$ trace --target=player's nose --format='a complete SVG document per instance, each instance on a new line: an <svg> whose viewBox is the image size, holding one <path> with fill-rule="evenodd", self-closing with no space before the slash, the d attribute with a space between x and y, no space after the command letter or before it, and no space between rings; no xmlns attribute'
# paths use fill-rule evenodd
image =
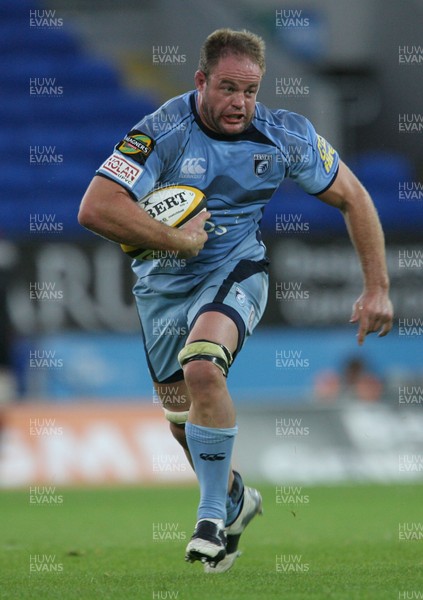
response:
<svg viewBox="0 0 423 600"><path fill-rule="evenodd" d="M239 92L232 95L231 102L232 107L237 109L239 110L243 109L245 105L244 100L244 94L241 92Z"/></svg>

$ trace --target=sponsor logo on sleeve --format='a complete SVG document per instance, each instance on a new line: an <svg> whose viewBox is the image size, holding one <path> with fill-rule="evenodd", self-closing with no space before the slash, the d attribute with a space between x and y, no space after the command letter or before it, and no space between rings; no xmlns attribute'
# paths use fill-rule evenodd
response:
<svg viewBox="0 0 423 600"><path fill-rule="evenodd" d="M272 154L254 154L254 172L256 176L260 177L264 176L271 171L272 165Z"/></svg>
<svg viewBox="0 0 423 600"><path fill-rule="evenodd" d="M326 173L329 173L332 167L334 162L335 152L334 148L322 137L319 135L317 135L317 146L319 153L321 159Z"/></svg>
<svg viewBox="0 0 423 600"><path fill-rule="evenodd" d="M149 136L138 130L131 130L119 143L116 147L117 150L123 154L129 156L138 163L143 164L154 148L154 140Z"/></svg>
<svg viewBox="0 0 423 600"><path fill-rule="evenodd" d="M246 298L245 294L241 288L237 286L235 292L235 296L237 301L240 305L244 305L246 300Z"/></svg>
<svg viewBox="0 0 423 600"><path fill-rule="evenodd" d="M106 160L100 168L103 171L110 174L132 188L135 184L144 170L142 167L133 164L120 155L115 152Z"/></svg>
<svg viewBox="0 0 423 600"><path fill-rule="evenodd" d="M253 326L255 318L255 311L254 306L251 306L249 317L248 319L247 330L251 333L253 329Z"/></svg>

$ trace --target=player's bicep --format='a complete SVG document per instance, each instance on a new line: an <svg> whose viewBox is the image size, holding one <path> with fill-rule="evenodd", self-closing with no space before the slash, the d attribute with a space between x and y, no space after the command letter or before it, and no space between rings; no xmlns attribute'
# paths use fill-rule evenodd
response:
<svg viewBox="0 0 423 600"><path fill-rule="evenodd" d="M117 206L123 207L129 203L134 203L128 191L120 185L112 180L96 174L90 183L82 199L78 214L78 220L81 225L90 229L98 228L104 220L110 218L111 209L116 210Z"/></svg>
<svg viewBox="0 0 423 600"><path fill-rule="evenodd" d="M89 205L99 207L108 204L116 198L126 199L132 201L133 199L128 191L123 186L108 178L96 174L91 181L83 197L81 204L81 208Z"/></svg>
<svg viewBox="0 0 423 600"><path fill-rule="evenodd" d="M345 210L347 207L349 202L353 202L358 196L364 192L364 188L352 171L348 168L344 162L340 160L338 171L336 177L329 188L322 193L316 196L327 204L335 207L341 210Z"/></svg>

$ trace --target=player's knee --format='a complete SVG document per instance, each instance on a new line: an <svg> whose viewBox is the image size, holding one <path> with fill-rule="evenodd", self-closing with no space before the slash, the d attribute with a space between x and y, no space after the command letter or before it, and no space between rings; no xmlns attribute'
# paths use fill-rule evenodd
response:
<svg viewBox="0 0 423 600"><path fill-rule="evenodd" d="M210 387L218 385L226 385L224 381L228 373L229 368L233 361L232 353L223 345L205 339L201 339L187 344L180 352L178 356L179 363L184 370L184 379L188 387L192 390L200 387L204 391Z"/></svg>
<svg viewBox="0 0 423 600"><path fill-rule="evenodd" d="M189 389L193 391L200 390L206 395L208 390L218 387L222 385L226 385L226 381L220 369L210 362L202 361L194 361L187 364L184 368L184 373L185 381Z"/></svg>

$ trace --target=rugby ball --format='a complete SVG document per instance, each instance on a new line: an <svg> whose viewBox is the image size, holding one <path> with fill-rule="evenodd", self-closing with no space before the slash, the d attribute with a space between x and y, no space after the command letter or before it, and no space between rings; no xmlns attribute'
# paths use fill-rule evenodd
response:
<svg viewBox="0 0 423 600"><path fill-rule="evenodd" d="M171 227L179 228L190 220L196 215L206 209L206 198L202 191L194 187L182 185L175 185L154 190L142 199L138 201L139 206L143 209L154 219ZM121 244L121 248L129 257L139 260L152 260L154 257L154 250L153 250Z"/></svg>

